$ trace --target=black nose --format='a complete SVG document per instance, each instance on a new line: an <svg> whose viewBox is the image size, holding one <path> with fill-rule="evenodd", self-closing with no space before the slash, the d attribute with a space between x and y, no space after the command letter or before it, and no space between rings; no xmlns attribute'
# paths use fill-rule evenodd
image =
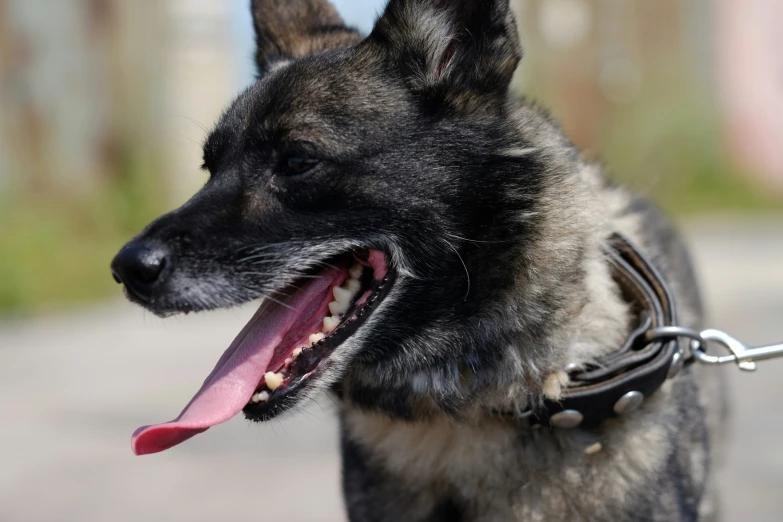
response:
<svg viewBox="0 0 783 522"><path fill-rule="evenodd" d="M111 267L112 273L116 281L125 285L127 289L141 299L146 301L150 299L157 284L161 282L161 276L168 262L166 253L163 249L141 244L132 243L121 250L112 262Z"/></svg>

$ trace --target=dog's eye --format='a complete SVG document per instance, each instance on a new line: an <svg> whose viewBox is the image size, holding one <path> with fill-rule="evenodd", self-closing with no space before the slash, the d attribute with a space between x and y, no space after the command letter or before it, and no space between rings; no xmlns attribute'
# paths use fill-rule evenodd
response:
<svg viewBox="0 0 783 522"><path fill-rule="evenodd" d="M284 158L283 167L283 174L288 175L293 175L304 174L312 170L320 164L321 160L305 156L300 156L292 155Z"/></svg>

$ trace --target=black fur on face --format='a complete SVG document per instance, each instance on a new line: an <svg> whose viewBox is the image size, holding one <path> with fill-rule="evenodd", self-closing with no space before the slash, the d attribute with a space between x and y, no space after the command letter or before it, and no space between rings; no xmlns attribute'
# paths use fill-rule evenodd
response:
<svg viewBox="0 0 783 522"><path fill-rule="evenodd" d="M353 32L335 23L333 10L320 0L254 1L261 78L231 105L205 144L204 163L211 176L205 187L186 205L152 223L137 240L162 246L169 254L165 284L142 304L157 314L197 311L236 305L265 296L312 273L336 257L360 248L386 251L397 279L388 298L367 323L333 355L335 370L320 386L345 378L343 391L353 403L412 417L417 395L429 394L444 411L455 411L472 389L481 389L484 370L500 363L500 351L520 332L503 330L510 322L493 320L512 291L526 263L526 239L536 236L537 205L547 174L539 154L523 140L512 118L508 87L521 54L508 0L392 0L370 36L360 42ZM287 40L273 32L275 17L284 17L288 27L305 11L297 38ZM312 13L330 12L326 25L313 24ZM333 45L335 34L345 37L349 46Z"/></svg>

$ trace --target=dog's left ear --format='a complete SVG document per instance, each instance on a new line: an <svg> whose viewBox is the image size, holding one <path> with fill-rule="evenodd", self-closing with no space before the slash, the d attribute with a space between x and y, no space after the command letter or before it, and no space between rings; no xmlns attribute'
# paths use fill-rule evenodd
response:
<svg viewBox="0 0 783 522"><path fill-rule="evenodd" d="M420 90L443 89L456 89L484 93L494 92L505 95L522 55L516 23L508 0L391 0L384 13L377 23L369 38L383 45L390 50L397 64L406 74L412 86Z"/></svg>
<svg viewBox="0 0 783 522"><path fill-rule="evenodd" d="M328 49L348 46L361 41L361 35L356 31L346 26L334 7L328 0L250 0L257 42L256 62L261 75L273 68L275 62L290 60Z"/></svg>

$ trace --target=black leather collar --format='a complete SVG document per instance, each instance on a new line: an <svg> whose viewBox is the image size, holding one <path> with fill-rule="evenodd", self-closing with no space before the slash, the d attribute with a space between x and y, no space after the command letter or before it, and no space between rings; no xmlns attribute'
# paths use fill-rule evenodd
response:
<svg viewBox="0 0 783 522"><path fill-rule="evenodd" d="M561 400L557 402L546 400L521 415L532 425L550 426L558 428L593 427L608 418L629 413L639 407L643 401L661 388L668 378L676 373L685 361L685 354L676 338L649 341L646 334L656 328L678 325L674 299L665 281L658 271L630 241L618 233L611 237L606 254L613 268L614 276L627 300L631 304L636 324L626 343L617 351L596 361L587 368L567 368L569 382Z"/></svg>

